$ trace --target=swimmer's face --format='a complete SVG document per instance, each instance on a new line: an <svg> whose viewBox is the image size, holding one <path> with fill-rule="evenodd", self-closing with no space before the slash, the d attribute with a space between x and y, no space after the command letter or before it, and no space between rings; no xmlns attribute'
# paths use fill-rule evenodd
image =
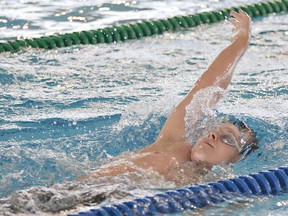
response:
<svg viewBox="0 0 288 216"><path fill-rule="evenodd" d="M200 161L207 162L211 164L231 163L235 163L240 159L241 155L239 154L239 150L236 146L232 146L227 144L220 139L220 136L223 135L233 136L236 140L239 145L241 145L241 135L239 129L231 123L227 122L223 123L213 130L209 131L209 132L198 139L195 145L191 150L191 160L195 161ZM245 133L245 137L250 135L246 134Z"/></svg>

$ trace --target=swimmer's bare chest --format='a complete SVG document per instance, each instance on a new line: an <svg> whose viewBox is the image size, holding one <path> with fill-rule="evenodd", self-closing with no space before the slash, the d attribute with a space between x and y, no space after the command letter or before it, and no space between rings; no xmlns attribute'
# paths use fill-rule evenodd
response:
<svg viewBox="0 0 288 216"><path fill-rule="evenodd" d="M145 170L149 171L150 170L158 172L161 175L165 177L163 178L169 177L169 172L171 175L171 170L179 170L178 167L190 161L190 147L177 143L178 145L169 144L159 145L155 143L141 150L134 154L127 157L121 157L121 159L117 160L113 163L101 167L96 171L80 178L77 180L82 180L86 179L90 177L96 178L106 176L114 176L128 172L136 172L139 167L142 171ZM191 173L191 167L188 172Z"/></svg>
<svg viewBox="0 0 288 216"><path fill-rule="evenodd" d="M168 154L166 154L160 151L152 151L150 152L145 152L139 153L134 157L130 159L134 164L140 168L145 169L150 169L159 173L160 174L164 175L168 170L177 165L178 165L178 162L175 157L172 156Z"/></svg>
<svg viewBox="0 0 288 216"><path fill-rule="evenodd" d="M176 167L178 163L174 158L168 155L158 151L154 151L150 152L140 152L128 157L121 158L121 160L117 160L113 163L103 166L92 172L86 176L82 176L76 180L83 180L87 179L91 177L96 178L107 176L115 176L126 173L147 170L147 172L151 171L155 171L161 175L165 177L171 168Z"/></svg>
<svg viewBox="0 0 288 216"><path fill-rule="evenodd" d="M169 171L172 168L188 161L190 161L190 152L191 146L184 141L180 141L176 142L155 143L143 149L138 152L138 156L132 159L133 163L139 167L145 169L152 169L163 175Z"/></svg>
<svg viewBox="0 0 288 216"><path fill-rule="evenodd" d="M211 169L210 165L203 162L192 161L188 160L183 160L179 161L174 157L168 154L162 152L156 151L152 151L152 152L140 154L138 158L133 159L133 163L140 168L145 169L149 169L157 172L161 175L167 180L176 183L176 185L185 185L189 183L193 183L197 182Z"/></svg>

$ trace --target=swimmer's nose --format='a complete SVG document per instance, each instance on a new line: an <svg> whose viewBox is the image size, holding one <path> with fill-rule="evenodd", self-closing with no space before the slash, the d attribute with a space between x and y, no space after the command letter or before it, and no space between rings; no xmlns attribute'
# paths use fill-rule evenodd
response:
<svg viewBox="0 0 288 216"><path fill-rule="evenodd" d="M216 141L218 139L218 135L216 131L210 131L208 134L208 138L212 139Z"/></svg>

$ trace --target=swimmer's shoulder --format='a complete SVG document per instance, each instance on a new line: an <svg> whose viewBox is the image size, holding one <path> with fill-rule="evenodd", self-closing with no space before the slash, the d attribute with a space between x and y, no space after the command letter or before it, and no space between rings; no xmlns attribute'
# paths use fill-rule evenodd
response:
<svg viewBox="0 0 288 216"><path fill-rule="evenodd" d="M135 165L142 169L149 170L149 169L158 172L159 174L163 174L166 173L169 168L177 164L177 160L173 157L172 156L161 151L146 151L144 152L139 152L138 155L130 159Z"/></svg>
<svg viewBox="0 0 288 216"><path fill-rule="evenodd" d="M160 139L155 141L155 142L148 146L140 150L139 153L150 152L170 152L176 150L184 145L186 145L188 144L185 140L184 138L180 140L168 139Z"/></svg>

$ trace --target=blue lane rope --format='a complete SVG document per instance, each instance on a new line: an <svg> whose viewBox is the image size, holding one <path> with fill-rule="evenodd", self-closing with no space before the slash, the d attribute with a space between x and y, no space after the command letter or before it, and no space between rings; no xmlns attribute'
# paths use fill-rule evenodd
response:
<svg viewBox="0 0 288 216"><path fill-rule="evenodd" d="M136 199L132 201L115 204L108 206L104 206L99 208L91 209L88 211L70 214L67 216L127 216L154 215L158 213L177 213L204 207L222 202L241 196L250 196L275 195L288 192L288 167L280 167L280 168L248 175L226 180L222 180L215 183L210 183L206 185L198 185L185 188L181 188L176 190Z"/></svg>

